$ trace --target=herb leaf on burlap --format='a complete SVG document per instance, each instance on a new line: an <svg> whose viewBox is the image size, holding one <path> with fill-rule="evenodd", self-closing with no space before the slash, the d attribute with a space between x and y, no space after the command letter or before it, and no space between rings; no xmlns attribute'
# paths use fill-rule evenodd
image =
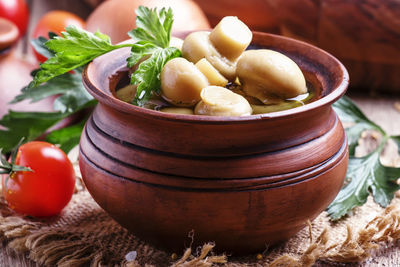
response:
<svg viewBox="0 0 400 267"><path fill-rule="evenodd" d="M376 203L384 207L386 207L392 200L396 191L400 189L400 187L396 182L400 175L400 168L387 167L382 165L379 159L384 143L382 143L380 148L368 155L360 158L350 157L346 177L350 180L339 193L327 210L330 216L334 220L336 220L347 214L348 212L357 206L363 205L367 200L367 198L371 192Z"/></svg>
<svg viewBox="0 0 400 267"><path fill-rule="evenodd" d="M335 110L342 122L350 122L354 124L346 129L349 145L349 158L348 169L346 175L346 183L332 203L328 207L327 211L332 220L337 220L347 214L356 207L362 205L366 202L369 195L372 194L374 201L383 207L389 205L394 196L394 194L400 187L397 183L397 179L400 178L400 168L388 167L381 164L380 159L381 153L389 138L400 144L400 136L388 136L382 128L367 118L359 108L347 97L343 97L333 105ZM382 134L382 138L377 148L368 155L361 157L354 157L355 150L362 133L366 130L376 130Z"/></svg>
<svg viewBox="0 0 400 267"><path fill-rule="evenodd" d="M367 118L363 112L348 98L348 97L344 96L333 104L333 108L339 117L342 122L350 123L353 125L347 128L346 127L346 132L348 140L349 150L349 155L354 157L355 149L357 146L362 133L366 130L374 130L378 131L383 134L385 133L383 129L378 125L373 122Z"/></svg>

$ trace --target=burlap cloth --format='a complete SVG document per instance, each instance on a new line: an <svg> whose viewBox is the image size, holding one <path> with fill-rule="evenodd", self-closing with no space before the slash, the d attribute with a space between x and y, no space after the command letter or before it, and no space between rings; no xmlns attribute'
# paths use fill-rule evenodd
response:
<svg viewBox="0 0 400 267"><path fill-rule="evenodd" d="M77 189L70 203L58 217L42 220L17 215L8 208L3 198L0 198L0 236L2 242L17 253L24 253L32 260L42 265L59 266L210 266L222 264L224 266L310 266L317 262L323 265L336 265L341 262L361 262L366 260L382 248L392 245L400 238L400 194L396 195L391 205L385 209L381 208L370 199L364 206L356 209L352 215L336 223L332 223L324 212L295 236L285 243L277 247L267 248L257 254L239 258L213 253L213 246L219 245L210 243L198 248L189 248L185 251L178 251L173 254L169 254L153 247L140 240L121 227L102 210L94 201L78 179ZM400 162L397 154L386 159L386 163L397 166Z"/></svg>

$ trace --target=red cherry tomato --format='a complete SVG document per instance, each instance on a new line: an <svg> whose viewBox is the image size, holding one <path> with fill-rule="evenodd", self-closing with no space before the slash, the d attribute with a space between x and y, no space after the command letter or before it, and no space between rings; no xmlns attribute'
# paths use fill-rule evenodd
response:
<svg viewBox="0 0 400 267"><path fill-rule="evenodd" d="M72 25L77 27L84 28L85 24L84 20L72 13L66 11L56 10L55 11L51 11L47 13L40 19L35 28L33 34L33 38L35 39L41 36L48 38L48 32L53 32L57 34L57 35L61 35L61 32L64 31L67 26ZM37 59L42 63L48 59L34 51Z"/></svg>
<svg viewBox="0 0 400 267"><path fill-rule="evenodd" d="M7 19L13 22L18 27L19 33L20 36L24 35L26 31L29 19L29 12L28 7L25 0L0 0L0 17L2 17Z"/></svg>
<svg viewBox="0 0 400 267"><path fill-rule="evenodd" d="M6 175L3 175L2 182L3 194L10 207L16 211L25 214L37 217L45 217L58 214L69 202L73 194L75 183L75 175L73 167L66 154L59 148L49 143L38 141L33 141L20 146L17 153L15 164L21 166L28 167L34 171L26 171L12 173L5 186L6 179Z"/></svg>

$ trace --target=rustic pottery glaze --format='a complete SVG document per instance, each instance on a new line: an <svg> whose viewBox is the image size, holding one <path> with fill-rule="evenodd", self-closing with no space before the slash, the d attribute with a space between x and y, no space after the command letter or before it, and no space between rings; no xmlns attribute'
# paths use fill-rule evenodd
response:
<svg viewBox="0 0 400 267"><path fill-rule="evenodd" d="M124 49L107 54L93 61L84 71L83 80L87 89L99 102L84 130L80 145L80 166L85 184L95 200L119 223L144 240L165 249L180 252L185 247L215 240L218 250L235 253L261 252L267 246L288 239L324 210L334 198L342 186L347 167L347 140L342 126L330 105L343 95L348 85L348 74L342 64L329 54L306 43L279 36L255 32L252 47L262 47L277 50L291 57L301 68L307 79L319 93L319 99L302 107L268 114L239 117L217 117L171 114L145 109L125 103L113 97L112 93L117 82L115 74L125 67L129 49Z"/></svg>

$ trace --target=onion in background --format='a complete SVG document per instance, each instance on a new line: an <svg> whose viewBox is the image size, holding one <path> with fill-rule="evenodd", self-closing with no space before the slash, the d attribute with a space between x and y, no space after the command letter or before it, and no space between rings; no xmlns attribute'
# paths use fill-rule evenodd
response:
<svg viewBox="0 0 400 267"><path fill-rule="evenodd" d="M189 31L194 30L207 29L211 27L204 13L196 3L190 0L108 0L99 5L88 18L86 22L86 29L93 32L98 30L101 32L110 36L113 43L118 43L129 38L127 34L129 31L136 27L135 18L135 10L141 5L152 7L171 7L174 13L174 23L172 28L172 32Z"/></svg>
<svg viewBox="0 0 400 267"><path fill-rule="evenodd" d="M279 32L279 26L275 11L271 4L266 0L251 0L243 1L221 0L196 0L195 2L203 9L213 28L224 16L236 16L248 26L253 31L259 31L276 33Z"/></svg>

